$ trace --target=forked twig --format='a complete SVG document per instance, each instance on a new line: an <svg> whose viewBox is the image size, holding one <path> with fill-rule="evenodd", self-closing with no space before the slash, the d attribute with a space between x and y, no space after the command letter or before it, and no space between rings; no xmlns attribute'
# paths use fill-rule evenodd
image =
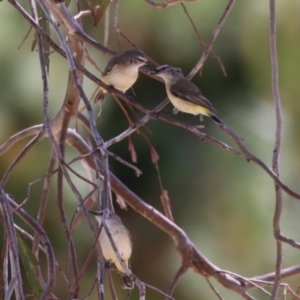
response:
<svg viewBox="0 0 300 300"><path fill-rule="evenodd" d="M6 234L8 243L8 252L10 257L11 275L11 281L8 288L11 294L14 289L15 291L16 298L21 300L25 300L25 296L23 288L23 283L21 273L19 255L17 238L13 220L12 213L10 208L8 195L6 194L2 185L0 185L0 205L2 213L3 222L5 229Z"/></svg>
<svg viewBox="0 0 300 300"><path fill-rule="evenodd" d="M179 269L176 273L168 289L167 294L168 295L173 295L176 286L179 282L179 281L188 270L189 268L190 267L186 264L182 264Z"/></svg>
<svg viewBox="0 0 300 300"><path fill-rule="evenodd" d="M224 300L224 299L213 285L209 279L210 278L205 277L206 280L209 286L215 294L219 300Z"/></svg>
<svg viewBox="0 0 300 300"><path fill-rule="evenodd" d="M200 45L201 49L203 50L204 47L206 47L206 45L203 41L199 33L193 20L191 16L187 10L186 6L182 3L181 4L181 5L185 13L190 21L193 28L198 38ZM211 49L211 52L213 56L217 61L219 64L224 76L226 77L227 75L226 69L225 68L220 57L219 57L213 49Z"/></svg>
<svg viewBox="0 0 300 300"><path fill-rule="evenodd" d="M166 0L166 2L162 3L156 3L155 1L151 0L143 0L154 8L159 9L163 9L171 6L177 4L188 2L195 2L198 0Z"/></svg>
<svg viewBox="0 0 300 300"><path fill-rule="evenodd" d="M201 57L189 74L187 77L189 79L193 78L199 71L202 67L205 61L210 53L218 35L228 16L235 3L235 0L230 0L225 10L216 26L213 31L212 36L210 40L205 48Z"/></svg>

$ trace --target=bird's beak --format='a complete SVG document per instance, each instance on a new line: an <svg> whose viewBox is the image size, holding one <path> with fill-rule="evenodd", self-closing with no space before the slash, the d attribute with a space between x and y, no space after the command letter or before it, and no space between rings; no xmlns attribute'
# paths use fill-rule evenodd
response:
<svg viewBox="0 0 300 300"><path fill-rule="evenodd" d="M147 57L138 57L137 59L139 60L141 64L146 65L148 61Z"/></svg>
<svg viewBox="0 0 300 300"><path fill-rule="evenodd" d="M98 214L97 211L89 211L89 213L96 215Z"/></svg>
<svg viewBox="0 0 300 300"><path fill-rule="evenodd" d="M160 72L156 69L152 69L151 71L150 69L150 75L156 75Z"/></svg>
<svg viewBox="0 0 300 300"><path fill-rule="evenodd" d="M144 64L147 64L148 60L145 56L143 59Z"/></svg>

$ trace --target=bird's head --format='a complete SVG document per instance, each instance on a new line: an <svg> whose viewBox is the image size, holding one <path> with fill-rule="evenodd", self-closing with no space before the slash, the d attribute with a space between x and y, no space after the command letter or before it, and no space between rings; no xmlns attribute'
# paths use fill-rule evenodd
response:
<svg viewBox="0 0 300 300"><path fill-rule="evenodd" d="M140 52L142 51L134 50L125 50L122 55L123 55L126 60L127 61L132 65L136 65L141 66L146 64L148 60L144 53Z"/></svg>
<svg viewBox="0 0 300 300"><path fill-rule="evenodd" d="M160 77L164 79L165 81L171 78L183 77L182 71L180 68L176 68L169 65L162 65L151 71L151 75L155 75Z"/></svg>

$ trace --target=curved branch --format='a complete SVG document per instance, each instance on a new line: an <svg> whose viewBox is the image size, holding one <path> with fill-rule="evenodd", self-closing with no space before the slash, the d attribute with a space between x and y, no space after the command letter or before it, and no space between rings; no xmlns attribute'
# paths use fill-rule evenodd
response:
<svg viewBox="0 0 300 300"><path fill-rule="evenodd" d="M211 276L224 286L248 299L252 299L246 292L246 290L239 281L232 277L221 272L221 270L209 261L195 246L189 239L185 232L179 227L150 205L146 203L123 184L114 174L110 173L110 183L113 191L119 195L136 211L169 235L171 236L183 261L190 261L192 265L191 266L197 273L203 276ZM89 153L91 151L90 147L77 133L72 130L68 130L66 142L75 149L82 155ZM102 168L100 160L97 160L97 165L94 164L92 159L88 156L84 158L92 169Z"/></svg>

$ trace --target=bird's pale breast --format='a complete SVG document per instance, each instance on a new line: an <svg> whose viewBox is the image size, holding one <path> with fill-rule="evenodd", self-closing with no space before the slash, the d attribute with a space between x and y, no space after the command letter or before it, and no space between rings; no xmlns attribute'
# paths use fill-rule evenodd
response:
<svg viewBox="0 0 300 300"><path fill-rule="evenodd" d="M114 86L117 89L123 92L125 92L134 84L138 77L138 71L139 67L138 65L134 65L132 66L122 67L120 68L119 66L117 67L104 77L103 76L103 80L106 84Z"/></svg>
<svg viewBox="0 0 300 300"><path fill-rule="evenodd" d="M131 241L128 235L128 231L124 227L120 226L119 225L117 229L114 229L114 226L110 226L110 224L108 224L112 238L117 248L119 253L126 263L127 265L130 258L132 250L132 246ZM104 258L109 261L111 261L116 264L118 268L120 271L124 271L122 267L118 262L118 259L115 252L112 247L109 239L106 233L104 228L103 228L100 235L99 239L103 254Z"/></svg>

